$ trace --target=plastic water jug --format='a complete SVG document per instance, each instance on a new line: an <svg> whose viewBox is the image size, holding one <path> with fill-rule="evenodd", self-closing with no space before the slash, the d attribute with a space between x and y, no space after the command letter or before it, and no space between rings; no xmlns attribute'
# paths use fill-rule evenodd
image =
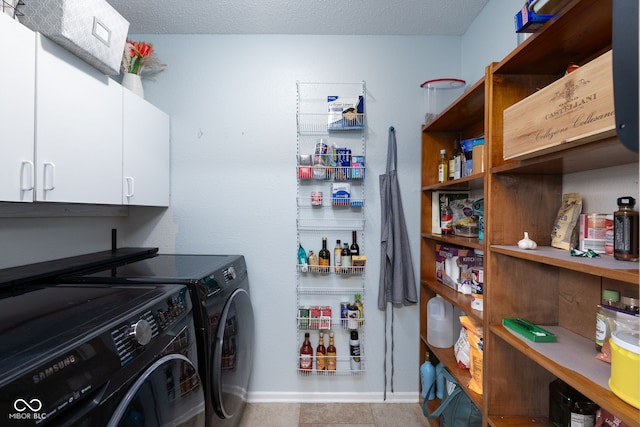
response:
<svg viewBox="0 0 640 427"><path fill-rule="evenodd" d="M454 342L453 327L453 306L437 294L436 297L430 299L427 304L427 341L432 346L442 348L447 348L453 346Z"/></svg>

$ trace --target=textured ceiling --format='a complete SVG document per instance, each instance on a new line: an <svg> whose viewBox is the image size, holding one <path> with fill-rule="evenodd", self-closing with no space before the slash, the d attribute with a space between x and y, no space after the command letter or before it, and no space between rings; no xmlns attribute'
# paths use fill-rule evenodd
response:
<svg viewBox="0 0 640 427"><path fill-rule="evenodd" d="M138 34L299 34L334 35L462 35L489 0L181 0L107 0L116 10L130 22L129 33Z"/></svg>

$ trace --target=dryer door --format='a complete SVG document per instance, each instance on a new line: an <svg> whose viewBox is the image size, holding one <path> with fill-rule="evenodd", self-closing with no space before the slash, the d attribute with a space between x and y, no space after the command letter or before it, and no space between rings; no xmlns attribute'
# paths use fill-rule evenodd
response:
<svg viewBox="0 0 640 427"><path fill-rule="evenodd" d="M114 412L107 427L142 426L199 426L205 424L205 404L203 388L196 367L184 356L180 354L169 354L159 359L142 374L132 386Z"/></svg>
<svg viewBox="0 0 640 427"><path fill-rule="evenodd" d="M254 316L252 305L247 290L239 288L235 290L227 300L218 322L215 338L212 343L212 388L213 404L219 416L226 419L241 415L246 402L247 390L253 362Z"/></svg>

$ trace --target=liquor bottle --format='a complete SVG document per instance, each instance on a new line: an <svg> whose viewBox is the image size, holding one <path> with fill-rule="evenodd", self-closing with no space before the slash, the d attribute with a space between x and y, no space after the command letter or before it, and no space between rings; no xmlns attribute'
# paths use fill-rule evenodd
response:
<svg viewBox="0 0 640 427"><path fill-rule="evenodd" d="M321 330L319 333L319 343L316 350L316 370L318 371L327 370L326 362L326 358L327 352L326 348L324 344L323 332Z"/></svg>
<svg viewBox="0 0 640 427"><path fill-rule="evenodd" d="M334 344L334 333L330 331L329 336L329 344L327 348L327 352L326 354L327 358L326 360L327 370L331 371L335 371L337 363L336 358L336 348Z"/></svg>
<svg viewBox="0 0 640 427"><path fill-rule="evenodd" d="M441 148L440 153L440 160L438 166L438 182L442 183L447 181L448 177L448 161L446 157L446 150Z"/></svg>
<svg viewBox="0 0 640 427"><path fill-rule="evenodd" d="M339 274L341 267L341 252L342 254L341 240L336 240L336 245L334 249L334 271Z"/></svg>
<svg viewBox="0 0 640 427"><path fill-rule="evenodd" d="M454 159L454 170L449 172L449 176L453 176L453 179L460 179L463 175L463 165L465 162L465 157L462 151L461 147L460 142L456 140L456 146L452 155Z"/></svg>
<svg viewBox="0 0 640 427"><path fill-rule="evenodd" d="M352 261L351 254L348 243L344 243L343 246L341 254L341 265L342 273L345 274L349 274L351 271Z"/></svg>
<svg viewBox="0 0 640 427"><path fill-rule="evenodd" d="M445 197L444 204L441 208L441 222L440 220L441 234L444 235L448 235L453 233L453 216L451 208L449 206L449 199Z"/></svg>
<svg viewBox="0 0 640 427"><path fill-rule="evenodd" d="M311 335L306 331L303 344L300 350L300 369L304 371L311 371L313 364L313 349L311 345L309 337Z"/></svg>
<svg viewBox="0 0 640 427"><path fill-rule="evenodd" d="M349 343L350 347L350 360L351 370L356 371L361 371L361 352L360 343L358 337L358 331L353 329L350 333L350 339Z"/></svg>
<svg viewBox="0 0 640 427"><path fill-rule="evenodd" d="M361 301L361 294L355 294L355 300L354 305L358 307L359 315L359 323L361 326L364 322L363 309L363 305Z"/></svg>
<svg viewBox="0 0 640 427"><path fill-rule="evenodd" d="M322 241L322 248L318 253L320 272L326 273L329 272L330 260L330 253L327 247L327 238L323 236Z"/></svg>
<svg viewBox="0 0 640 427"><path fill-rule="evenodd" d="M357 256L359 255L359 246L357 242L357 235L356 231L352 231L352 243L350 247L351 255L354 256L354 255Z"/></svg>

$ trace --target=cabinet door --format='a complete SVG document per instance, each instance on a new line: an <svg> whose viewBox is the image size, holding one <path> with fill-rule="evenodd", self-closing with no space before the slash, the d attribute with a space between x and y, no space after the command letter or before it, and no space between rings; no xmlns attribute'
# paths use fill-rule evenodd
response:
<svg viewBox="0 0 640 427"><path fill-rule="evenodd" d="M109 204L122 204L122 89L118 84L89 65L50 40L38 34L36 49L37 58L36 75L36 201L57 202Z"/></svg>
<svg viewBox="0 0 640 427"><path fill-rule="evenodd" d="M123 165L123 205L169 206L170 164L170 119L168 115L127 89L123 87L123 122L124 126Z"/></svg>
<svg viewBox="0 0 640 427"><path fill-rule="evenodd" d="M23 202L33 202L34 175L33 171L34 143L35 33L0 12L0 67L2 78L0 87L0 201Z"/></svg>

